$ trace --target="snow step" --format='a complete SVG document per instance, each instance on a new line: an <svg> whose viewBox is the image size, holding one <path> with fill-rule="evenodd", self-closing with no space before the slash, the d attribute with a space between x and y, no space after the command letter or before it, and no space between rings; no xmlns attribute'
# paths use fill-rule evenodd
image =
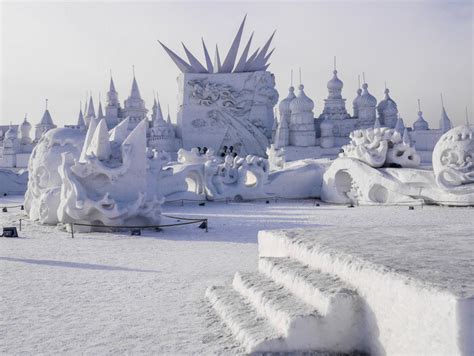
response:
<svg viewBox="0 0 474 356"><path fill-rule="evenodd" d="M321 315L315 307L305 302L291 293L288 289L260 273L243 273L237 272L233 281L233 288L247 298L259 314L266 317L271 324L284 336L287 347L291 350L312 350L340 352L348 352L361 349L360 339L361 327L355 330L345 325L346 318L328 320Z"/></svg>
<svg viewBox="0 0 474 356"><path fill-rule="evenodd" d="M322 315L327 316L335 312L341 314L345 311L349 315L360 311L362 306L361 299L355 289L336 276L331 275L312 268L294 259L282 257L261 257L259 260L259 271L276 282L284 286L294 294L317 309Z"/></svg>
<svg viewBox="0 0 474 356"><path fill-rule="evenodd" d="M262 352L267 352L287 350L287 348L281 334L276 331L263 317L258 314L248 301L237 292L230 287L219 287L213 286L206 289L206 296L217 313L232 332L234 336L242 345L247 353Z"/></svg>

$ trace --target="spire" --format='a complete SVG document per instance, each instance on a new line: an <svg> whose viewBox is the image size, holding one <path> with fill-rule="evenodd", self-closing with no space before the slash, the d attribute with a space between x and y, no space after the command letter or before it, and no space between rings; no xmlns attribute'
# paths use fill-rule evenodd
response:
<svg viewBox="0 0 474 356"><path fill-rule="evenodd" d="M221 70L222 72L227 73L231 73L234 67L235 62L237 55L244 27L247 15L245 15L243 20L236 35L234 39L227 55L222 65Z"/></svg>
<svg viewBox="0 0 474 356"><path fill-rule="evenodd" d="M252 69L253 62L257 55L258 55L260 48L257 48L251 56L250 56L245 65L244 71L251 71Z"/></svg>
<svg viewBox="0 0 474 356"><path fill-rule="evenodd" d="M394 130L400 134L401 135L402 135L405 129L405 126L403 120L400 115L399 116L396 123Z"/></svg>
<svg viewBox="0 0 474 356"><path fill-rule="evenodd" d="M238 63L237 64L234 70L234 72L242 72L245 70L245 66L247 61L247 57L250 49L250 47L254 33L253 31L242 53Z"/></svg>
<svg viewBox="0 0 474 356"><path fill-rule="evenodd" d="M216 73L220 73L221 71L221 62L219 53L218 49L218 45L216 43L215 52L214 63L213 68L214 66L214 72Z"/></svg>
<svg viewBox="0 0 474 356"><path fill-rule="evenodd" d="M204 52L205 56L206 63L207 69L209 73L213 73L214 72L214 68L208 51L203 38L201 38Z"/></svg>
<svg viewBox="0 0 474 356"><path fill-rule="evenodd" d="M190 64L193 68L196 73L208 73L208 71L199 61L187 48L182 41L182 45L184 49L186 55L188 59Z"/></svg>
<svg viewBox="0 0 474 356"><path fill-rule="evenodd" d="M163 122L164 120L163 116L160 102L158 97L157 104L157 105L154 118L154 124L155 126L158 125L159 122Z"/></svg>
<svg viewBox="0 0 474 356"><path fill-rule="evenodd" d="M109 92L112 93L117 93L115 87L112 75L110 77Z"/></svg>
<svg viewBox="0 0 474 356"><path fill-rule="evenodd" d="M171 121L170 114L169 104L167 104L167 122L170 126L171 125Z"/></svg>
<svg viewBox="0 0 474 356"><path fill-rule="evenodd" d="M254 70L262 70L262 69L266 64L266 60L268 60L269 56L268 57L266 56L272 40L276 32L276 30L275 30L262 48L262 49L258 54L253 61L251 65L251 69Z"/></svg>
<svg viewBox="0 0 474 356"><path fill-rule="evenodd" d="M440 125L439 123L440 130L444 133L448 131L452 128L452 124L446 112L444 105L443 95L444 94L440 93L441 102L442 106L442 114L440 120Z"/></svg>
<svg viewBox="0 0 474 356"><path fill-rule="evenodd" d="M98 114L98 118L101 119L105 117L105 115L104 115L100 99L99 100Z"/></svg>
<svg viewBox="0 0 474 356"><path fill-rule="evenodd" d="M82 103L80 103L80 110L77 123L77 126L81 128L85 128L86 127L82 110Z"/></svg>
<svg viewBox="0 0 474 356"><path fill-rule="evenodd" d="M95 112L95 110L92 96L90 96L89 99L89 103L88 105L86 117L89 118L94 118L96 117Z"/></svg>
<svg viewBox="0 0 474 356"><path fill-rule="evenodd" d="M175 53L163 44L162 42L158 41L163 48L167 53L173 61L182 72L183 73L195 73L194 68L185 61Z"/></svg>
<svg viewBox="0 0 474 356"><path fill-rule="evenodd" d="M406 145L411 147L412 145L411 137L409 133L407 128L405 128L403 134L402 142Z"/></svg>
<svg viewBox="0 0 474 356"><path fill-rule="evenodd" d="M106 160L110 158L111 154L111 149L109 140L109 136L107 126L105 119L101 119L99 123L95 130L86 153L86 154L90 155L92 154L96 156L99 160Z"/></svg>
<svg viewBox="0 0 474 356"><path fill-rule="evenodd" d="M48 99L45 99L45 111L40 121L40 125L45 126L54 126L54 124L52 118L48 109Z"/></svg>
<svg viewBox="0 0 474 356"><path fill-rule="evenodd" d="M130 97L132 98L136 98L141 99L141 97L138 86L136 79L135 74L133 76L133 80L132 85Z"/></svg>

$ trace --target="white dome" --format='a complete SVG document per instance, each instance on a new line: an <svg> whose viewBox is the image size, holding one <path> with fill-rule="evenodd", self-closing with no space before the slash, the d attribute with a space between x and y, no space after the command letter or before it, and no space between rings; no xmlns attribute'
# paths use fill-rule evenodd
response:
<svg viewBox="0 0 474 356"><path fill-rule="evenodd" d="M368 86L365 82L363 85L363 93L360 97L360 102L358 103L359 107L376 107L377 103L377 99L372 95L368 92Z"/></svg>
<svg viewBox="0 0 474 356"><path fill-rule="evenodd" d="M304 92L304 85L300 84L299 88L299 92L297 96L291 101L290 105L290 109L292 113L297 113L310 112L314 109L314 103L309 97L308 98Z"/></svg>
<svg viewBox="0 0 474 356"><path fill-rule="evenodd" d="M337 70L334 70L333 73L334 74L332 79L328 81L327 86L328 89L331 90L342 90L343 86L343 82L337 77Z"/></svg>
<svg viewBox="0 0 474 356"><path fill-rule="evenodd" d="M423 112L419 111L417 120L414 122L413 127L415 131L423 130L427 130L429 129L429 125L427 121L423 118L422 113Z"/></svg>
<svg viewBox="0 0 474 356"><path fill-rule="evenodd" d="M292 100L296 98L295 94L294 93L294 88L292 85L289 89L289 93L287 97L280 102L279 107L280 114L287 114L291 113L290 106Z"/></svg>
<svg viewBox="0 0 474 356"><path fill-rule="evenodd" d="M358 106L360 102L362 91L363 90L359 88L358 90L357 88L357 94L356 98L354 98L353 102L353 106Z"/></svg>
<svg viewBox="0 0 474 356"><path fill-rule="evenodd" d="M381 100L377 106L377 110L379 114L379 115L383 113L385 113L384 112L390 102L392 105L392 107L397 108L397 105L395 101L390 97L389 93L389 89L388 88L384 90L385 96L385 97L382 101Z"/></svg>
<svg viewBox="0 0 474 356"><path fill-rule="evenodd" d="M11 124L8 129L5 134L5 139L10 139L10 140L18 138L15 130Z"/></svg>

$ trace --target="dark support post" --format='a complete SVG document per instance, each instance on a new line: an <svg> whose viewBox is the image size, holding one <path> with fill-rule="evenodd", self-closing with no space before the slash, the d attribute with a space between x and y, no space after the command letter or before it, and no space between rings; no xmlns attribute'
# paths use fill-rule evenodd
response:
<svg viewBox="0 0 474 356"><path fill-rule="evenodd" d="M208 219L205 219L206 227L205 231L207 234L208 230Z"/></svg>
<svg viewBox="0 0 474 356"><path fill-rule="evenodd" d="M19 222L19 230L22 231L22 220L20 217Z"/></svg>
<svg viewBox="0 0 474 356"><path fill-rule="evenodd" d="M70 225L72 238L74 238L74 225L72 222Z"/></svg>
<svg viewBox="0 0 474 356"><path fill-rule="evenodd" d="M182 199L181 201L181 205L183 208L184 204L184 199Z"/></svg>

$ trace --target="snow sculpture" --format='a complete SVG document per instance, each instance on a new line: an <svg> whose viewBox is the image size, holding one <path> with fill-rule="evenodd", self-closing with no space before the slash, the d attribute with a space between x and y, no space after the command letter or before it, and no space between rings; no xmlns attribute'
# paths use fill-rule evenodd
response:
<svg viewBox="0 0 474 356"><path fill-rule="evenodd" d="M372 129L358 130L351 132L350 137L351 141L349 144L342 147L343 152L340 153L339 157L348 157L357 159L367 164L372 167L377 168L384 166L409 167L415 167L419 166L421 160L415 149L409 145L407 141L403 142L401 136L396 130L385 127L377 127Z"/></svg>
<svg viewBox="0 0 474 356"><path fill-rule="evenodd" d="M397 203L414 203L422 201L444 205L474 206L474 166L472 158L474 154L473 130L465 125L453 129L444 134L437 143L433 155L433 171L424 169L404 168L383 168L377 169L363 160L349 156L338 158L324 174L321 198L326 201L336 203L380 204ZM397 164L403 165L406 151L395 151L400 144L396 144L392 150L395 154L387 153L387 162L396 158ZM408 135L404 134L404 145L409 147Z"/></svg>
<svg viewBox="0 0 474 356"><path fill-rule="evenodd" d="M25 203L26 210L31 219L50 224L77 222L96 225L138 225L159 224L162 199L158 187L160 173L163 165L163 160L157 152L146 153L146 120L141 121L131 133L127 132L127 119L108 133L106 119L99 120L92 118L85 139L80 130L66 129L59 129L48 132L36 147L30 162L31 177Z"/></svg>
<svg viewBox="0 0 474 356"><path fill-rule="evenodd" d="M211 148L216 152L221 152L224 146L233 147L235 152L241 155L251 154L264 156L271 137L274 120L273 108L278 101L278 93L275 88L275 82L274 75L266 70L269 65L268 61L273 51L269 51L273 35L268 40L262 47L249 56L250 45L252 40L251 36L242 52L241 57L237 61L237 56L245 22L245 17L234 39L227 55L221 65L219 53L216 46L216 62L212 63L206 46L203 40L203 45L206 67L183 45L185 53L189 63L180 57L160 42L165 51L182 72L178 78L179 93L178 134L183 141L183 148L188 150L194 147L201 147L205 146Z"/></svg>
<svg viewBox="0 0 474 356"><path fill-rule="evenodd" d="M463 193L474 192L474 130L468 126L458 126L443 134L435 146L433 153L432 160L433 168L436 179L436 183L443 189L455 193Z"/></svg>
<svg viewBox="0 0 474 356"><path fill-rule="evenodd" d="M62 160L61 155L66 152L75 159L79 159L80 153L84 140L85 132L69 128L57 128L45 132L38 143L33 150L28 164L29 175L28 188L25 197L25 209L30 218L44 224L55 224L59 222L58 217L57 210L59 206L62 180L58 170Z"/></svg>
<svg viewBox="0 0 474 356"><path fill-rule="evenodd" d="M61 202L58 209L58 219L62 222L90 222L101 225L160 224L160 207L163 200L157 193L158 180L154 175L155 171L160 171L162 162L157 154L151 158L147 158L146 149L146 120L142 120L123 141L117 134L117 141L110 141L106 122L103 118L96 126L92 120L80 160L75 160L71 155L63 154L63 161L60 168L60 173L63 183L61 187Z"/></svg>
<svg viewBox="0 0 474 356"><path fill-rule="evenodd" d="M178 150L178 162L182 164L191 164L204 163L213 157L214 157L214 151L211 149L205 150L205 152L200 152L198 148L192 148L190 151L183 149Z"/></svg>
<svg viewBox="0 0 474 356"><path fill-rule="evenodd" d="M267 160L263 158L250 155L243 157L237 156L233 157L229 155L225 157L224 162L220 162L216 159L207 161L204 167L204 171L206 186L206 195L210 200L226 198L239 199L248 199L261 198L267 195L264 191L264 185L268 182L269 165Z"/></svg>
<svg viewBox="0 0 474 356"><path fill-rule="evenodd" d="M274 143L272 144L270 148L266 151L270 168L273 171L283 169L285 165L286 160L285 153L285 147L276 148Z"/></svg>

